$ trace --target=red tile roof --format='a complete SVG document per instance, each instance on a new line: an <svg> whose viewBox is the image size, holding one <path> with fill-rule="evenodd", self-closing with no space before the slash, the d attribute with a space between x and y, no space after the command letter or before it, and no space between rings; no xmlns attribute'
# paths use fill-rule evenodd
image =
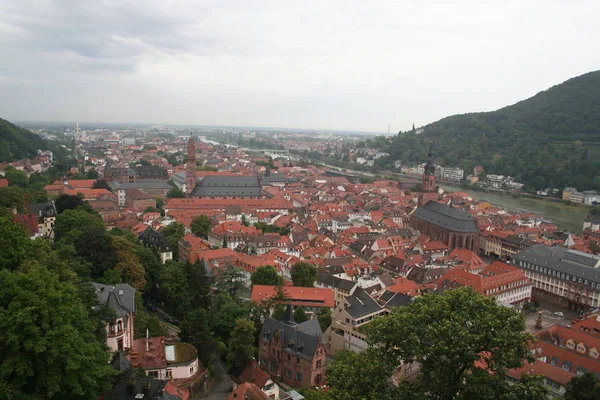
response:
<svg viewBox="0 0 600 400"><path fill-rule="evenodd" d="M508 375L516 379L520 379L524 374L535 375L541 375L564 386L576 375L552 364L537 360L535 360L533 364L526 362L523 367L516 369L512 369L508 371Z"/></svg>
<svg viewBox="0 0 600 400"><path fill-rule="evenodd" d="M320 288L313 288L290 286L285 286L282 290L285 295L290 298L290 304L294 306L315 307L326 307L333 308L335 305L334 296L334 292L332 289ZM277 286L258 285L254 285L252 289L252 294L251 298L253 302L260 303L273 297L277 294Z"/></svg>
<svg viewBox="0 0 600 400"><path fill-rule="evenodd" d="M226 400L269 400L269 396L254 384L246 382L240 385L231 393L226 397Z"/></svg>
<svg viewBox="0 0 600 400"><path fill-rule="evenodd" d="M168 381L164 388L165 392L171 395L177 396L182 400L188 400L190 397L190 393L185 389L180 388L178 387L170 381Z"/></svg>

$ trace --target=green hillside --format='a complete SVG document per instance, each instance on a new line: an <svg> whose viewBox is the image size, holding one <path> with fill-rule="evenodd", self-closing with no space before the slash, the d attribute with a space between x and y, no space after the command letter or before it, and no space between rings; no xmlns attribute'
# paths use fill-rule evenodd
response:
<svg viewBox="0 0 600 400"><path fill-rule="evenodd" d="M37 150L45 147L44 141L39 135L35 134L28 130L20 128L9 122L0 118L0 162L8 162L18 160L24 158L32 157L37 154Z"/></svg>
<svg viewBox="0 0 600 400"><path fill-rule="evenodd" d="M600 189L600 71L594 71L566 81L528 99L493 112L463 114L451 116L426 126L422 134L416 135L410 132L401 133L392 140L389 150L393 158L405 162L425 160L429 143L433 141L436 161L451 166L460 166L470 173L475 165L483 165L487 173L509 175L526 184L530 190L549 187L558 188L573 186L579 189Z"/></svg>

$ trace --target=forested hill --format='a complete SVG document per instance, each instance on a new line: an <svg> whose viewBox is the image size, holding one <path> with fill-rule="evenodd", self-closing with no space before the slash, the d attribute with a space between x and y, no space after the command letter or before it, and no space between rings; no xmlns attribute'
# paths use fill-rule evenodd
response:
<svg viewBox="0 0 600 400"><path fill-rule="evenodd" d="M425 126L422 134L416 135L411 132L401 133L393 139L389 149L393 159L409 162L425 160L429 143L433 142L436 161L448 166L460 166L469 174L475 165L483 165L487 173L509 175L524 183L531 189L551 188L576 187L580 190L600 189L600 71L595 71L571 79L516 104L492 112L474 113L451 116Z"/></svg>
<svg viewBox="0 0 600 400"><path fill-rule="evenodd" d="M0 118L0 162L8 162L31 157L37 154L37 149L45 149L45 142L39 135L35 134L28 130L20 128L9 122Z"/></svg>

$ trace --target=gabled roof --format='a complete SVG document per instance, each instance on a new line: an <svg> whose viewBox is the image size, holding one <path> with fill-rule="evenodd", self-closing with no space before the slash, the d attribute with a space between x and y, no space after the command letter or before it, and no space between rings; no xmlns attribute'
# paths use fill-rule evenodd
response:
<svg viewBox="0 0 600 400"><path fill-rule="evenodd" d="M345 298L345 302L347 302L345 309L346 312L355 319L359 318L366 315L374 313L379 311L383 308L360 287L355 290L353 294Z"/></svg>
<svg viewBox="0 0 600 400"><path fill-rule="evenodd" d="M122 283L113 285L108 285L92 282L98 302L98 304L102 306L106 304L114 311L117 317L121 317L130 312L135 313L135 289L126 283Z"/></svg>
<svg viewBox="0 0 600 400"><path fill-rule="evenodd" d="M276 331L279 332L283 349L284 351L306 359L312 359L318 346L324 343L321 329L317 319L311 319L297 325L290 325L272 318L268 318L265 323L262 329L260 339L262 341L270 341Z"/></svg>

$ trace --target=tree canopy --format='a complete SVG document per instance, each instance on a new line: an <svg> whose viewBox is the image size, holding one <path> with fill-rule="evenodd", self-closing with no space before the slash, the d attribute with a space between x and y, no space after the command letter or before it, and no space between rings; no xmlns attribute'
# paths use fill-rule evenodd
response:
<svg viewBox="0 0 600 400"><path fill-rule="evenodd" d="M272 266L268 265L257 268L251 276L251 285L265 285L278 286L283 285L283 278L278 274L276 269Z"/></svg>
<svg viewBox="0 0 600 400"><path fill-rule="evenodd" d="M524 332L524 317L516 311L499 305L494 301L478 294L471 288L460 288L440 294L429 294L416 298L410 306L396 308L388 317L375 319L364 328L372 347L359 354L352 353L336 359L328 373L328 382L334 399L356 398L371 399L393 398L410 399L482 399L513 398L514 393L532 392L545 393L540 382L526 379L511 385L506 378L508 369L518 368L530 357L529 344L532 336ZM419 375L414 382L403 382L396 390L386 383L399 363L400 359L406 364L417 363L421 366ZM361 392L364 376L370 376L370 385Z"/></svg>
<svg viewBox="0 0 600 400"><path fill-rule="evenodd" d="M24 158L30 158L36 155L38 150L46 148L46 142L38 135L26 129L22 129L11 123L5 120L0 118L0 162L10 162Z"/></svg>
<svg viewBox="0 0 600 400"><path fill-rule="evenodd" d="M254 339L256 329L254 323L246 319L237 319L235 325L235 326L228 343L227 361L233 371L242 371L254 357L255 350Z"/></svg>
<svg viewBox="0 0 600 400"><path fill-rule="evenodd" d="M600 382L593 374L588 372L580 376L573 377L566 387L566 391L564 396L565 400L596 400L600 399Z"/></svg>
<svg viewBox="0 0 600 400"><path fill-rule="evenodd" d="M315 266L309 263L305 262L298 262L292 266L291 273L291 278L293 282L294 286L307 287L313 287L315 280L316 282L317 271Z"/></svg>
<svg viewBox="0 0 600 400"><path fill-rule="evenodd" d="M200 215L192 220L190 227L192 232L195 236L204 238L208 238L208 234L210 233L212 225L209 217L205 215Z"/></svg>
<svg viewBox="0 0 600 400"><path fill-rule="evenodd" d="M3 339L0 348L0 391L4 399L96 399L100 393L110 388L115 371L109 364L109 353L104 343L100 342L95 335L96 327L80 297L78 289L70 281L60 281L58 275L35 263L29 263L26 269L11 272L7 270L0 271L0 327Z"/></svg>
<svg viewBox="0 0 600 400"><path fill-rule="evenodd" d="M600 95L600 70L574 78L540 93L528 99L493 112L471 113L451 116L423 127L423 133L419 135L408 132L399 134L381 148L391 154L390 159L406 162L422 162L427 159L428 146L433 142L437 161L446 166L460 166L468 173L477 165L482 165L488 173L513 176L517 180L534 189L575 187L581 190L600 189L600 113L597 106Z"/></svg>
<svg viewBox="0 0 600 400"><path fill-rule="evenodd" d="M169 198L185 198L185 194L181 189L177 188L171 188L167 193L166 197Z"/></svg>

